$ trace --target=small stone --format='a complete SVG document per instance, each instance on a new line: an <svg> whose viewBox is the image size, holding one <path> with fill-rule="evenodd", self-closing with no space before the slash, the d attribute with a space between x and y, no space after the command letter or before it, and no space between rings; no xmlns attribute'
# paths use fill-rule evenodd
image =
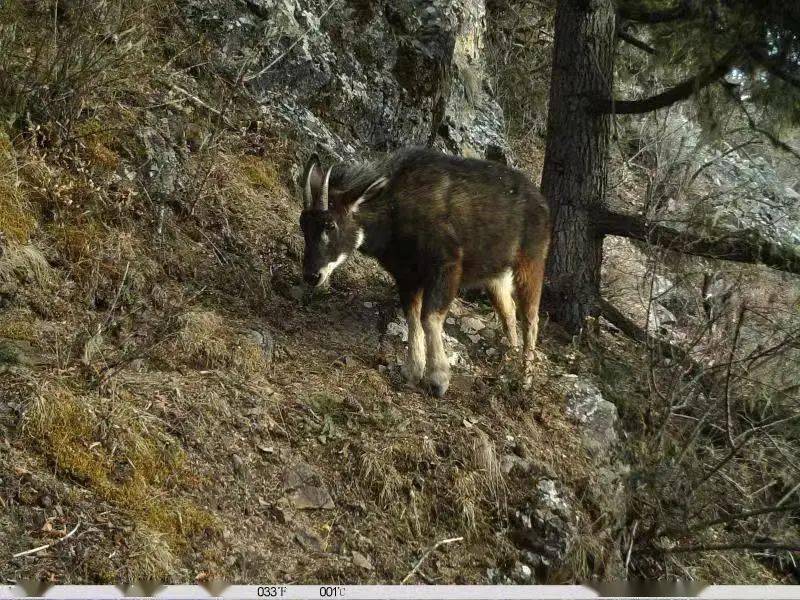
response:
<svg viewBox="0 0 800 600"><path fill-rule="evenodd" d="M485 328L484 324L479 318L467 316L462 318L460 325L462 332L463 332L469 335L474 334L481 330Z"/></svg>
<svg viewBox="0 0 800 600"><path fill-rule="evenodd" d="M235 454L232 457L232 461L234 473L238 475L242 474L244 467L244 462L242 458Z"/></svg>
<svg viewBox="0 0 800 600"><path fill-rule="evenodd" d="M316 534L312 532L304 530L295 532L294 537L298 544L306 550L313 552L321 552L323 547L322 539Z"/></svg>
<svg viewBox="0 0 800 600"><path fill-rule="evenodd" d="M373 566L370 560L366 556L356 551L352 551L353 564L356 566L365 570L373 570Z"/></svg>
<svg viewBox="0 0 800 600"><path fill-rule="evenodd" d="M532 572L531 568L527 565L519 562L517 562L514 569L514 574L516 579L522 583L529 582L532 578Z"/></svg>
<svg viewBox="0 0 800 600"><path fill-rule="evenodd" d="M274 352L274 339L271 333L263 328L259 330L253 329L246 330L247 337L257 345L262 351L266 362L270 363L272 360Z"/></svg>

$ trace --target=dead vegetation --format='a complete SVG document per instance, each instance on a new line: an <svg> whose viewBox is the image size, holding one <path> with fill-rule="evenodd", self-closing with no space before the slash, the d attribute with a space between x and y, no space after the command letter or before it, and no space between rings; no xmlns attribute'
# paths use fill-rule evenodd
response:
<svg viewBox="0 0 800 600"><path fill-rule="evenodd" d="M608 517L593 496L598 474L563 406L565 372L598 379L607 398L617 404L630 437L624 441L639 473L622 539L637 548L627 572L729 582L777 582L779 571L747 553L652 557L638 552L641 536L667 508L652 509L652 498L673 499L689 456L710 467L725 457L725 446L693 432L701 413L686 427L666 427L663 447L652 442L661 422L653 413L644 350L605 330L583 341L565 339L555 325L544 326L543 353L531 396L523 393L514 366L495 357L474 357L479 376L441 402L402 386L382 348L378 324L391 320L397 308L392 289L369 261L359 259L338 275L326 298L302 295L298 263L303 248L296 225L299 208L288 180L296 149L285 131L264 122L246 99L235 97L221 75L205 70L204 40L186 40L166 2L78 2L58 14L56 2L7 2L0 10L0 393L0 576L5 580L38 578L71 583L164 580L401 582L437 540L464 539L430 553L409 581L435 583L485 583L488 568L513 568L521 553L506 537L512 510L530 500L536 482L553 479L575 492L577 532L562 569L545 572L538 581L557 583L611 576L622 559ZM763 467L794 448L785 437L723 472L740 485L769 484L770 498L788 493L797 473ZM336 507L303 511L286 504L285 475L300 462L309 464ZM520 115L518 148L525 148L532 170L541 164L536 135L544 126L536 112ZM746 415L761 423L779 399L742 395ZM64 545L7 561L8 557L61 537L78 523L80 528ZM708 506L737 487L706 487L698 503ZM506 34L547 44L537 20L529 31ZM664 454L674 458L660 488L646 478L660 476ZM504 464L510 456L525 459L529 472ZM203 105L172 88L176 81ZM717 525L698 541L712 544ZM464 311L489 311L473 302Z"/></svg>

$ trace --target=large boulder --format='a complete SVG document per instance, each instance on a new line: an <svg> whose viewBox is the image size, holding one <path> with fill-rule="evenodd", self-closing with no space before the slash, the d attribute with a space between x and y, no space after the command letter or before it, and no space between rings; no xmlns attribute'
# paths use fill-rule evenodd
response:
<svg viewBox="0 0 800 600"><path fill-rule="evenodd" d="M315 147L324 154L339 159L416 144L431 143L456 154L503 159L507 153L501 109L490 94L484 56L485 0L396 0L380 2L361 0L247 0L232 3L227 0L188 0L188 16L216 42L216 62L233 79L241 78L261 105L267 117L282 121L309 147Z"/></svg>
<svg viewBox="0 0 800 600"><path fill-rule="evenodd" d="M576 423L580 432L582 445L593 462L594 475L592 484L587 490L587 499L608 517L608 521L612 529L617 529L625 523L627 507L625 490L629 467L621 457L619 438L617 433L618 421L618 414L616 406L604 398L599 389L589 381L576 378L571 382L566 395L566 415Z"/></svg>

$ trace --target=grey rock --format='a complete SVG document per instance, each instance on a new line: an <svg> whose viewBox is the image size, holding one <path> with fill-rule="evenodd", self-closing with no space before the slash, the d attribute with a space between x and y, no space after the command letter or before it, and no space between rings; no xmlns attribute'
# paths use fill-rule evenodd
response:
<svg viewBox="0 0 800 600"><path fill-rule="evenodd" d="M472 335L477 333L485 328L485 324L479 319L475 317L471 316L466 316L462 318L460 323L461 331L468 335Z"/></svg>
<svg viewBox="0 0 800 600"><path fill-rule="evenodd" d="M269 330L264 327L260 327L257 329L250 329L245 332L248 338L261 348L266 362L271 363L273 358L275 346L274 338Z"/></svg>
<svg viewBox="0 0 800 600"><path fill-rule="evenodd" d="M294 131L308 148L316 147L330 158L344 159L352 156L432 141L438 148L459 154L504 160L509 153L504 134L504 116L489 87L485 54L486 14L485 0L398 0L379 7L369 3L337 3L323 16L330 3L326 0L245 0L235 3L224 0L190 0L183 9L191 22L215 43L217 68L236 74L245 63L245 81L260 102L264 119L281 122Z"/></svg>
<svg viewBox="0 0 800 600"><path fill-rule="evenodd" d="M528 551L531 563L535 566L554 566L562 563L573 544L576 532L572 506L576 502L570 491L556 481L544 479L539 481L534 489L532 501L516 510L512 516L510 534L511 539L521 548Z"/></svg>
<svg viewBox="0 0 800 600"><path fill-rule="evenodd" d="M158 120L151 114L147 114L148 126L144 127L139 131L138 136L145 149L147 160L142 168L142 175L149 194L156 202L164 202L176 192L180 161L172 140L170 125L167 120Z"/></svg>
<svg viewBox="0 0 800 600"><path fill-rule="evenodd" d="M579 379L571 381L571 387L566 396L566 413L578 426L580 432L582 444L594 465L594 476L592 484L587 490L587 498L610 517L612 527L621 527L625 520L626 506L625 481L629 471L628 465L622 461L619 450L618 417L616 406L604 399L601 393L593 384Z"/></svg>
<svg viewBox="0 0 800 600"><path fill-rule="evenodd" d="M520 457L515 454L506 454L501 457L500 464L501 470L506 476L514 471L524 474L529 473L532 468L531 462Z"/></svg>
<svg viewBox="0 0 800 600"><path fill-rule="evenodd" d="M650 310L648 314L648 330L652 332L658 332L670 326L677 324L677 319L672 312L662 305L656 302L652 302L650 306Z"/></svg>
<svg viewBox="0 0 800 600"><path fill-rule="evenodd" d="M370 571L374 569L374 568L369 558L357 551L353 551L352 556L353 564L358 567L362 569Z"/></svg>
<svg viewBox="0 0 800 600"><path fill-rule="evenodd" d="M316 533L305 530L295 531L294 538L303 549L312 552L321 552L323 549L323 541Z"/></svg>
<svg viewBox="0 0 800 600"><path fill-rule="evenodd" d="M566 413L568 417L579 425L583 444L589 453L593 455L608 456L613 452L618 441L616 426L618 419L616 405L604 399L598 388L589 382L581 380L574 380L566 396Z"/></svg>
<svg viewBox="0 0 800 600"><path fill-rule="evenodd" d="M316 470L305 462L299 462L286 470L283 476L283 487L290 505L294 508L302 510L313 509L324 509L328 510L336 508L334 502L330 494Z"/></svg>
<svg viewBox="0 0 800 600"><path fill-rule="evenodd" d="M239 456L234 454L232 457L232 463L234 472L238 475L242 474L244 470L244 463L243 459Z"/></svg>

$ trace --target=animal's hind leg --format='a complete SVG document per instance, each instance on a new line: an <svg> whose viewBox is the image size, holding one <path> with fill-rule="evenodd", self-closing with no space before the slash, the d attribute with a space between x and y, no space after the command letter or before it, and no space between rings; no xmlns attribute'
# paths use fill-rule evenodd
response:
<svg viewBox="0 0 800 600"><path fill-rule="evenodd" d="M500 276L489 281L486 286L487 292L494 308L502 323L511 348L516 351L519 347L519 344L516 321L516 307L512 296L513 288L513 277L511 271L507 271Z"/></svg>
<svg viewBox="0 0 800 600"><path fill-rule="evenodd" d="M426 357L425 336L421 320L422 300L423 296L422 289L412 290L400 287L400 296L408 327L408 350L405 362L402 367L402 374L409 383L416 384L421 380L425 369Z"/></svg>
<svg viewBox="0 0 800 600"><path fill-rule="evenodd" d="M434 394L441 398L449 387L450 377L450 369L442 338L444 322L451 303L457 292L461 277L461 253L459 249L454 258L445 263L433 273L423 293L422 310L422 321L427 349L427 353L425 379Z"/></svg>
<svg viewBox="0 0 800 600"><path fill-rule="evenodd" d="M526 374L526 382L529 382L533 363L535 359L538 334L539 317L538 313L543 283L547 249L547 245L544 241L539 247L533 248L531 253L521 252L515 267L515 281L518 300L523 318L524 344L523 354Z"/></svg>

